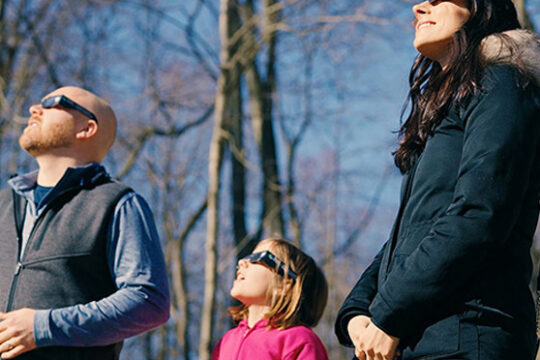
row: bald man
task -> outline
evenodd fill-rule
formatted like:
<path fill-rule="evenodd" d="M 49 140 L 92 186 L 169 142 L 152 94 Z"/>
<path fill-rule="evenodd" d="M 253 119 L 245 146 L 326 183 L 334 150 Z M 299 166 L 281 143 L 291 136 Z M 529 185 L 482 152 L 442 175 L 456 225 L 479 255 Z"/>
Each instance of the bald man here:
<path fill-rule="evenodd" d="M 45 96 L 40 103 L 31 106 L 28 124 L 19 140 L 20 146 L 36 159 L 39 170 L 9 179 L 9 187 L 0 191 L 0 314 L 0 353 L 2 359 L 70 360 L 85 359 L 118 359 L 122 341 L 126 338 L 142 333 L 166 322 L 169 315 L 169 298 L 166 272 L 163 255 L 151 212 L 145 200 L 128 187 L 112 179 L 101 164 L 116 136 L 116 118 L 110 106 L 95 94 L 77 87 L 62 87 Z"/>

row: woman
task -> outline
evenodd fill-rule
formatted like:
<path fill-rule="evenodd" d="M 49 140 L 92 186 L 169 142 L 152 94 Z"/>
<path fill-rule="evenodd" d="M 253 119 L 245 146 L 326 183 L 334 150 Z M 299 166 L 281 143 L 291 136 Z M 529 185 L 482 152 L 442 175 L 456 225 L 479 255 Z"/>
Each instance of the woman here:
<path fill-rule="evenodd" d="M 529 252 L 539 213 L 540 183 L 540 43 L 537 37 L 520 29 L 512 0 L 437 0 L 423 2 L 414 6 L 416 33 L 414 43 L 419 52 L 410 74 L 410 113 L 401 128 L 401 141 L 394 155 L 396 164 L 404 174 L 399 212 L 389 240 L 363 274 L 340 309 L 336 322 L 336 334 L 342 344 L 353 346 L 358 359 L 391 359 L 400 354 L 403 359 L 479 359 L 496 360 L 533 359 L 536 345 L 534 304 L 528 287 L 532 270 Z"/>

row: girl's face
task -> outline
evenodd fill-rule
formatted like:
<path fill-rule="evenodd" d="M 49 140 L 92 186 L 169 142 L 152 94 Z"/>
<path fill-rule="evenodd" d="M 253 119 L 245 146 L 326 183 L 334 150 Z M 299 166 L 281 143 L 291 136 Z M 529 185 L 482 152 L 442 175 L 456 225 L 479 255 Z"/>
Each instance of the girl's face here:
<path fill-rule="evenodd" d="M 238 260 L 236 276 L 230 295 L 247 306 L 252 305 L 257 305 L 270 306 L 271 304 L 274 281 L 275 277 L 278 276 L 275 272 L 262 264 L 252 263 L 245 259 Z M 261 252 L 267 250 L 271 251 L 269 242 L 263 242 L 256 247 L 253 252 Z"/>
<path fill-rule="evenodd" d="M 440 63 L 444 67 L 444 60 L 448 53 L 451 43 L 453 35 L 467 22 L 470 17 L 470 12 L 467 7 L 467 0 L 433 0 L 423 2 L 413 6 L 413 10 L 415 17 L 413 24 L 416 30 L 414 42 L 414 45 L 421 54 L 431 59 Z"/>

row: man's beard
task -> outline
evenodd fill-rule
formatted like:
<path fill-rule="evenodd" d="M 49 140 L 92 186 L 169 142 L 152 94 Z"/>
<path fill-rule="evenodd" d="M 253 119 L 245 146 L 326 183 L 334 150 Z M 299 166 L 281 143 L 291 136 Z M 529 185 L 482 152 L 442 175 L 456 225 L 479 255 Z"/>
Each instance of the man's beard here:
<path fill-rule="evenodd" d="M 67 124 L 60 123 L 49 127 L 46 132 L 43 131 L 42 124 L 36 126 L 40 128 L 25 130 L 19 139 L 19 145 L 33 157 L 40 155 L 46 154 L 48 151 L 60 148 L 65 148 L 71 145 L 73 141 L 70 129 Z"/>

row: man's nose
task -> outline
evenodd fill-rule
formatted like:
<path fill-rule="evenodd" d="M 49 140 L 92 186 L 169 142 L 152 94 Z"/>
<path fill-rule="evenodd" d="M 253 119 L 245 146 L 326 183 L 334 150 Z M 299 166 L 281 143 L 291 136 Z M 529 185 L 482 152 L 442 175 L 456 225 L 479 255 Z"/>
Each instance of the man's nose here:
<path fill-rule="evenodd" d="M 31 115 L 35 115 L 35 114 L 39 115 L 42 114 L 43 109 L 41 105 L 41 104 L 37 103 L 39 104 L 34 104 L 30 106 L 29 111 Z"/>

